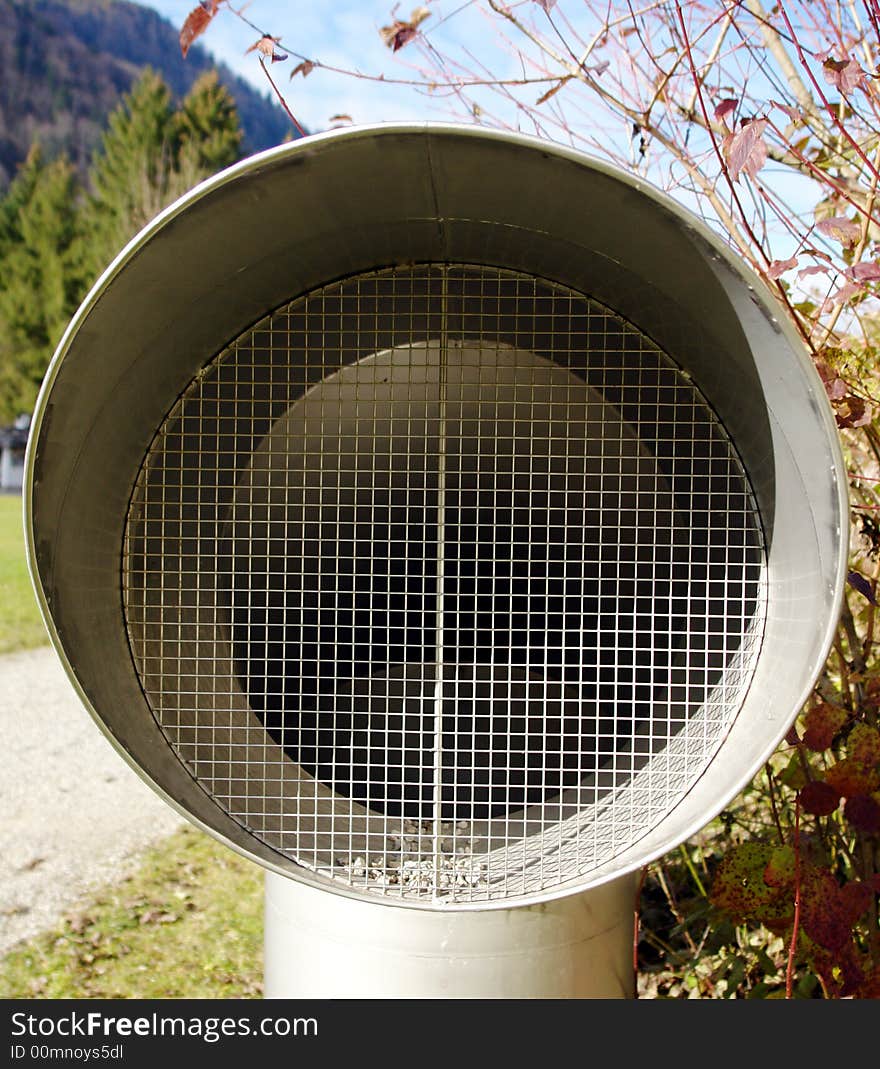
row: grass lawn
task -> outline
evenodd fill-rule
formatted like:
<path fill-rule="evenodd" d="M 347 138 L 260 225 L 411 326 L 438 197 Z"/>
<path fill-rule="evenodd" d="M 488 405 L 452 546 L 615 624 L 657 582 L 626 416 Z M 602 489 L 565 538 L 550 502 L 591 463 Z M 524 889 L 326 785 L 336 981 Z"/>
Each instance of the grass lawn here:
<path fill-rule="evenodd" d="M 195 829 L 184 828 L 145 854 L 140 868 L 130 876 L 96 894 L 87 905 L 68 915 L 58 926 L 13 949 L 0 962 L 0 998 L 164 998 L 260 998 L 262 990 L 262 870 Z"/>
<path fill-rule="evenodd" d="M 17 495 L 2 494 L 0 498 L 0 654 L 42 645 L 49 641 L 40 616 L 25 560 L 21 497 Z"/>

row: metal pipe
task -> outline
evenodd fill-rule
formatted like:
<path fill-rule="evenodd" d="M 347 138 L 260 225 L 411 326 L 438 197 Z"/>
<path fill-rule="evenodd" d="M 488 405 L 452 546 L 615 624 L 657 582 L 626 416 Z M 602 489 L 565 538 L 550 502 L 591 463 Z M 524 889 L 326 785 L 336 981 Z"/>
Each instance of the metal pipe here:
<path fill-rule="evenodd" d="M 421 912 L 328 894 L 268 871 L 265 880 L 264 995 L 270 999 L 325 998 L 478 998 L 482 999 L 575 998 L 627 999 L 635 996 L 632 962 L 633 916 L 636 881 L 631 874 L 583 893 L 526 906 L 483 912 Z"/>
<path fill-rule="evenodd" d="M 547 141 L 469 127 L 406 124 L 320 134 L 247 160 L 194 189 L 141 232 L 102 275 L 67 329 L 43 384 L 29 441 L 24 503 L 29 565 L 49 634 L 81 698 L 124 757 L 181 813 L 269 871 L 267 882 L 267 993 L 514 997 L 629 995 L 632 873 L 699 830 L 751 780 L 781 740 L 827 657 L 844 589 L 848 538 L 847 479 L 833 414 L 808 353 L 764 286 L 699 220 L 634 176 Z M 438 353 L 449 377 L 440 399 Z"/>

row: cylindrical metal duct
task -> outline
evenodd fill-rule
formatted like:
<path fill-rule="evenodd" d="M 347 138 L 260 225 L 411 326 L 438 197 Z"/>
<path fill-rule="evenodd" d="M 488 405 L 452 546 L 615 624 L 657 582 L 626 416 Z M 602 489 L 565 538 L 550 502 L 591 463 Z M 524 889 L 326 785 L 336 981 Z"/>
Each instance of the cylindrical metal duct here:
<path fill-rule="evenodd" d="M 532 905 L 622 878 L 700 828 L 748 782 L 782 737 L 822 666 L 836 621 L 846 560 L 846 481 L 833 419 L 810 361 L 759 282 L 696 219 L 643 183 L 575 152 L 520 136 L 434 124 L 367 128 L 316 136 L 251 158 L 198 187 L 139 234 L 97 283 L 65 335 L 44 385 L 31 434 L 26 505 L 32 573 L 55 646 L 93 716 L 134 766 L 184 814 L 272 872 L 365 902 L 443 912 Z"/>
<path fill-rule="evenodd" d="M 264 988 L 268 998 L 564 998 L 617 999 L 633 997 L 633 909 L 637 881 L 630 875 L 584 892 L 520 907 L 479 912 L 455 910 L 414 911 L 325 893 L 302 882 L 266 872 Z"/>

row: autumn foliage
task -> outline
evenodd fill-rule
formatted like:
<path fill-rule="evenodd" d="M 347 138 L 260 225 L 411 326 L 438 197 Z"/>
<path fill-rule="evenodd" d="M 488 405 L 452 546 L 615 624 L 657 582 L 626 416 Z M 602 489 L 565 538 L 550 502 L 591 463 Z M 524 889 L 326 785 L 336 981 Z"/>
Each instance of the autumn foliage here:
<path fill-rule="evenodd" d="M 193 9 L 187 17 L 181 29 L 179 38 L 182 55 L 185 58 L 190 47 L 195 40 L 205 32 L 219 9 L 222 0 L 203 0 L 198 6 Z"/>

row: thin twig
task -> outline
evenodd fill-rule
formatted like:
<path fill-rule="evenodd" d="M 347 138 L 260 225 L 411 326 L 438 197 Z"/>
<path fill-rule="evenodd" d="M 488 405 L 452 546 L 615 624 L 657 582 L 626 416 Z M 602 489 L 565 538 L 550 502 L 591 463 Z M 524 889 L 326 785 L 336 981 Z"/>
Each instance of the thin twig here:
<path fill-rule="evenodd" d="M 306 131 L 298 121 L 289 107 L 284 97 L 270 74 L 262 54 L 259 58 L 260 64 L 282 107 L 301 136 L 304 137 L 308 136 Z"/>
<path fill-rule="evenodd" d="M 686 920 L 679 907 L 675 896 L 666 880 L 665 871 L 662 860 L 655 862 L 658 880 L 666 896 L 671 911 L 681 929 L 683 937 L 692 953 L 696 953 L 696 948 L 687 926 Z"/>
<path fill-rule="evenodd" d="M 779 815 L 777 804 L 772 770 L 768 761 L 765 765 L 765 769 L 768 785 L 768 792 L 774 824 L 776 828 L 780 845 L 784 845 L 785 839 Z"/>
<path fill-rule="evenodd" d="M 634 997 L 638 999 L 638 976 L 639 970 L 638 949 L 640 934 L 641 897 L 648 870 L 646 865 L 641 871 L 638 882 L 634 901 L 633 924 L 632 962 L 633 974 L 633 985 Z"/>
<path fill-rule="evenodd" d="M 764 260 L 765 268 L 761 273 L 768 282 L 773 282 L 777 296 L 787 309 L 792 321 L 798 328 L 808 345 L 812 346 L 809 338 L 801 328 L 800 319 L 795 313 L 784 287 L 776 280 L 771 280 L 765 270 L 771 265 L 771 258 L 750 223 L 735 187 L 708 114 L 700 80 L 695 65 L 681 3 L 676 2 L 675 7 L 679 22 L 690 69 L 694 80 L 697 98 L 712 145 L 730 192 L 731 197 L 740 215 L 741 224 L 755 249 Z"/>
<path fill-rule="evenodd" d="M 842 120 L 839 113 L 828 99 L 815 76 L 806 59 L 803 48 L 792 27 L 789 18 L 782 0 L 777 0 L 776 7 L 784 21 L 793 39 L 794 46 L 799 59 L 810 81 L 819 100 L 823 104 L 833 123 L 837 128 L 842 138 L 848 142 L 856 154 L 860 157 L 870 173 L 874 173 L 876 169 L 857 141 L 851 135 Z"/>
<path fill-rule="evenodd" d="M 799 797 L 795 799 L 794 857 L 795 865 L 795 891 L 793 924 L 786 971 L 786 999 L 793 999 L 793 986 L 794 968 L 797 944 L 799 933 L 801 901 L 801 870 L 800 847 L 800 825 L 799 821 L 800 809 Z"/>

